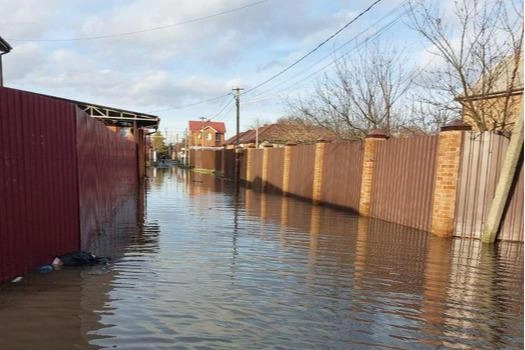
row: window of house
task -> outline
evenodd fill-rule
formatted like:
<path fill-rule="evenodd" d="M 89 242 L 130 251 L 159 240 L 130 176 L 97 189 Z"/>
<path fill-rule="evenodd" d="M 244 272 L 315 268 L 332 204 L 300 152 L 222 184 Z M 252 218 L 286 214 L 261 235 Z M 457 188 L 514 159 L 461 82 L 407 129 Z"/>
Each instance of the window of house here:
<path fill-rule="evenodd" d="M 207 140 L 210 141 L 212 140 L 212 135 L 213 134 L 209 133 L 207 135 Z"/>

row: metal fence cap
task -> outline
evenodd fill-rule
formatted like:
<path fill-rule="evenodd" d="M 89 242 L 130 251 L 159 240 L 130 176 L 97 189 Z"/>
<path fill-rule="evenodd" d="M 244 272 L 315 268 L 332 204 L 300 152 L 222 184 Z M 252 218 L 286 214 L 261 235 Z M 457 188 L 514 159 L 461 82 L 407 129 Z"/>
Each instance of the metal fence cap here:
<path fill-rule="evenodd" d="M 375 129 L 374 129 L 366 135 L 366 138 L 372 138 L 383 139 L 387 139 L 388 137 L 383 129 L 377 128 Z"/>
<path fill-rule="evenodd" d="M 468 131 L 472 129 L 472 127 L 464 122 L 462 118 L 458 118 L 441 127 L 440 130 L 441 132 L 446 131 Z"/>

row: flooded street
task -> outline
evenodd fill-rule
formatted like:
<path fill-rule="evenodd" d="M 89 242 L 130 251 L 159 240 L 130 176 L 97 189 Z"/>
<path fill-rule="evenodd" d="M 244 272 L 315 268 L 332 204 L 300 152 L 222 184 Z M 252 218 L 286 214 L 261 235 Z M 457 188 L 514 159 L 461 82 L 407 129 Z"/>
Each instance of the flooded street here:
<path fill-rule="evenodd" d="M 80 269 L 71 268 L 46 274 L 27 274 L 21 282 L 0 284 L 0 349 L 112 349 L 263 349 L 355 349 L 364 348 L 419 349 L 447 348 L 468 349 L 523 348 L 523 245 L 519 243 L 501 243 L 494 247 L 484 247 L 476 240 L 440 239 L 419 231 L 377 220 L 362 218 L 329 208 L 314 207 L 307 203 L 277 195 L 258 193 L 241 188 L 237 193 L 231 183 L 206 175 L 175 169 L 155 169 L 146 186 L 145 199 L 128 203 L 127 213 L 107 225 L 119 234 L 112 239 L 101 237 L 93 247 L 94 253 L 111 255 L 115 260 L 109 266 Z"/>

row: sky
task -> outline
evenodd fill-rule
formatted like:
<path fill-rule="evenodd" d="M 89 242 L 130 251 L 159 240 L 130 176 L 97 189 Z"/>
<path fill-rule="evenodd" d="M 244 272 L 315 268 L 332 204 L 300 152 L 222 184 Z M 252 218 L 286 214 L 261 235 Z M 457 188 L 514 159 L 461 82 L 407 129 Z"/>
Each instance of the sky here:
<path fill-rule="evenodd" d="M 286 100 L 310 92 L 316 79 L 333 70 L 333 57 L 350 56 L 361 46 L 375 41 L 386 42 L 405 51 L 408 65 L 422 64 L 428 57 L 424 42 L 407 25 L 404 0 L 382 0 L 338 34 L 301 61 L 274 79 L 263 83 L 285 69 L 326 40 L 372 4 L 372 0 L 78 0 L 0 0 L 0 9 L 4 14 L 0 20 L 0 34 L 14 49 L 3 57 L 4 86 L 157 115 L 161 118 L 160 129 L 171 142 L 182 136 L 190 120 L 197 120 L 202 117 L 226 123 L 227 137 L 235 135 L 235 104 L 231 89 L 239 87 L 244 89 L 240 97 L 240 130 L 245 130 L 259 121 L 271 122 L 287 114 Z"/>

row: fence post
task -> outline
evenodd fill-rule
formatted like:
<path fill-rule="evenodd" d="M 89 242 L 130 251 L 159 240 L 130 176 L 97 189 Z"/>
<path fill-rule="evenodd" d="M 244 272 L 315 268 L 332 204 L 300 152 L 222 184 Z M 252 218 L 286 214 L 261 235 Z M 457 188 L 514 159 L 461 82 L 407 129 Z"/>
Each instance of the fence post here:
<path fill-rule="evenodd" d="M 252 143 L 247 146 L 246 153 L 246 186 L 251 187 L 253 172 L 253 153 L 255 148 L 255 144 Z"/>
<path fill-rule="evenodd" d="M 454 232 L 454 222 L 457 188 L 463 135 L 466 130 L 472 129 L 461 120 L 455 120 L 442 127 L 439 136 L 439 141 L 436 165 L 435 182 L 433 197 L 431 233 L 441 237 L 451 237 Z"/>
<path fill-rule="evenodd" d="M 288 141 L 285 146 L 284 154 L 283 175 L 283 187 L 282 189 L 285 196 L 289 194 L 290 177 L 291 173 L 291 160 L 292 150 L 296 145 L 296 143 L 289 141 Z"/>
<path fill-rule="evenodd" d="M 387 137 L 383 130 L 379 129 L 374 129 L 365 137 L 364 144 L 363 164 L 359 207 L 359 214 L 363 216 L 370 216 L 370 209 L 373 179 L 375 161 L 377 144 L 387 139 Z"/>
<path fill-rule="evenodd" d="M 314 205 L 318 205 L 321 201 L 323 174 L 323 169 L 325 150 L 327 141 L 322 139 L 318 139 L 316 143 L 315 149 L 314 172 L 313 184 L 312 197 L 312 201 Z"/>
<path fill-rule="evenodd" d="M 268 174 L 269 168 L 268 163 L 269 165 L 269 154 L 270 150 L 273 146 L 272 144 L 268 143 L 263 143 L 263 150 L 262 171 L 262 192 L 266 191 L 267 187 Z"/>

